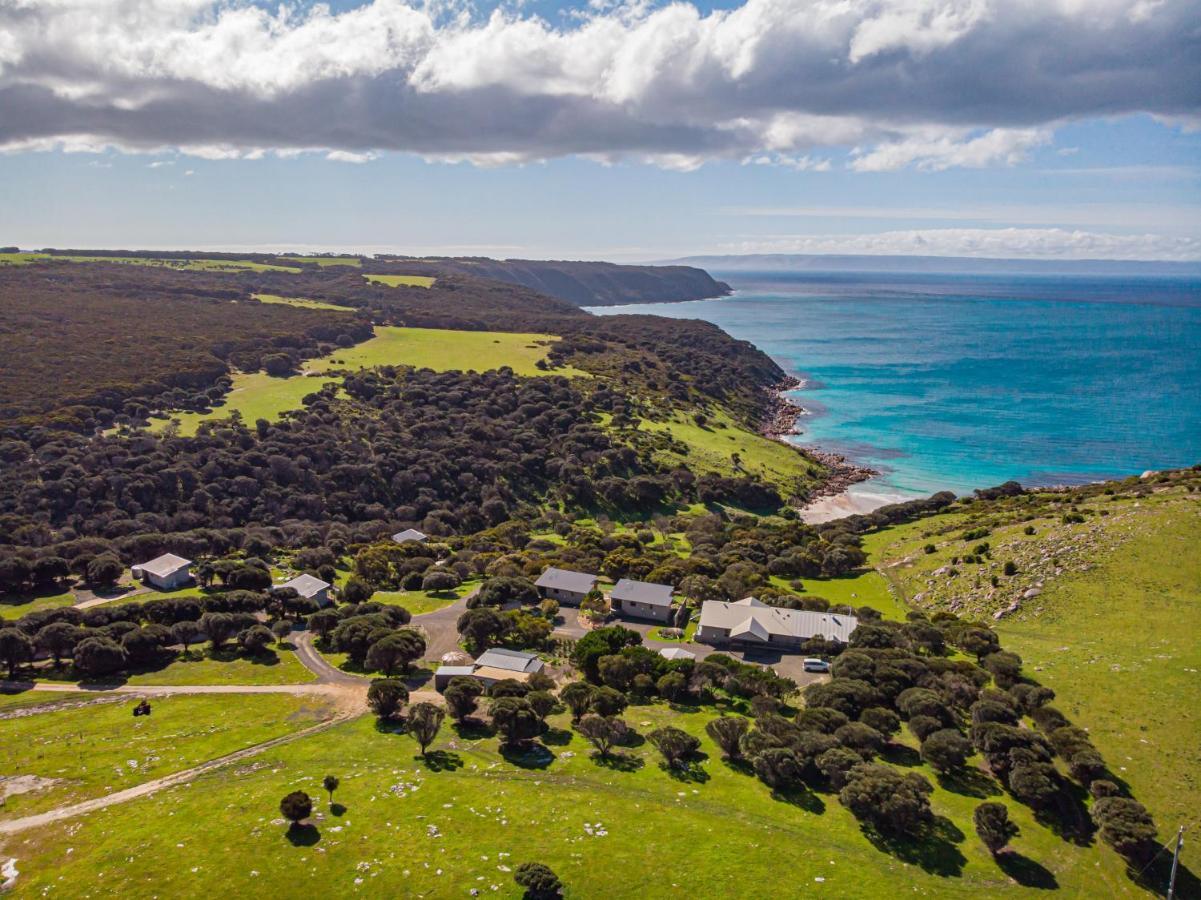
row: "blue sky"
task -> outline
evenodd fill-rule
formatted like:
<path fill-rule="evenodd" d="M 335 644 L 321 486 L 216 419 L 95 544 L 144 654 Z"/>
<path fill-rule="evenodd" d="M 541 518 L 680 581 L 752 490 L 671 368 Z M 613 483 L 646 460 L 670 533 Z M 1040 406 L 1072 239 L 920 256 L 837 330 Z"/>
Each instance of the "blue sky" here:
<path fill-rule="evenodd" d="M 122 3 L 80 3 L 79 14 L 106 17 L 108 49 L 74 43 L 70 2 L 33 27 L 9 22 L 15 41 L 0 50 L 0 182 L 0 244 L 124 248 L 317 249 L 636 260 L 715 252 L 911 252 L 998 256 L 1194 259 L 1201 257 L 1201 80 L 1188 82 L 1198 37 L 1177 27 L 1189 4 L 1098 1 L 1109 10 L 1084 26 L 1062 10 L 1046 21 L 1046 4 L 975 17 L 957 0 L 855 0 L 850 18 L 819 0 L 692 7 L 565 7 L 540 1 L 489 18 L 489 9 L 406 7 L 397 0 L 333 4 L 330 11 L 196 1 L 182 18 L 177 4 L 147 0 L 135 22 Z M 995 70 L 1010 46 L 1024 55 L 1011 71 Z M 1049 34 L 1045 55 L 1030 49 L 1030 28 Z"/>

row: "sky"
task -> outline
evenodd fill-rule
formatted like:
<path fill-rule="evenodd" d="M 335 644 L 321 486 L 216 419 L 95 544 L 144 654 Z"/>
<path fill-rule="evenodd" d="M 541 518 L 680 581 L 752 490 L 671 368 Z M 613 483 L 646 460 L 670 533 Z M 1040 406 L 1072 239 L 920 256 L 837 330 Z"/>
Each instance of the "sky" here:
<path fill-rule="evenodd" d="M 756 0 L 704 3 L 527 0 L 499 5 L 447 0 L 314 3 L 189 0 L 0 0 L 0 246 L 142 249 L 311 250 L 634 260 L 721 253 L 901 253 L 990 257 L 1201 260 L 1201 7 L 1196 0 Z"/>

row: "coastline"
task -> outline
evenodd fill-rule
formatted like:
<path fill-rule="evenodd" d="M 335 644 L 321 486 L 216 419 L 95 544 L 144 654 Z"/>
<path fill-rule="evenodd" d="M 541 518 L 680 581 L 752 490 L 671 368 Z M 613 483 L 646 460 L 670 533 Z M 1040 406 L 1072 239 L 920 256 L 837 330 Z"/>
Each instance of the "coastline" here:
<path fill-rule="evenodd" d="M 784 379 L 769 389 L 771 394 L 761 430 L 765 436 L 785 443 L 808 456 L 827 468 L 830 475 L 809 496 L 804 504 L 798 507 L 802 520 L 811 523 L 825 522 L 855 514 L 869 512 L 879 507 L 911 498 L 895 493 L 889 493 L 878 490 L 855 490 L 856 486 L 880 475 L 876 470 L 850 462 L 845 456 L 818 448 L 801 448 L 786 438 L 802 434 L 796 423 L 806 410 L 784 394 L 802 386 L 804 382 L 795 376 L 787 374 Z"/>

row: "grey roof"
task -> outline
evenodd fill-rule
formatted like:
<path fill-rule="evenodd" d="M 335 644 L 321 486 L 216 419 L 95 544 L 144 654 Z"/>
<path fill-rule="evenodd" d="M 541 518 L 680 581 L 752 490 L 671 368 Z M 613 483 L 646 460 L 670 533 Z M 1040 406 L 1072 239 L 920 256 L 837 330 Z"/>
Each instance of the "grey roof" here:
<path fill-rule="evenodd" d="M 696 659 L 696 654 L 681 648 L 673 647 L 671 648 L 664 648 L 659 650 L 659 655 L 668 660 L 692 660 Z"/>
<path fill-rule="evenodd" d="M 674 589 L 669 585 L 657 584 L 622 578 L 618 581 L 611 593 L 612 600 L 637 602 L 654 606 L 670 607 L 672 601 Z"/>
<path fill-rule="evenodd" d="M 285 583 L 278 586 L 280 588 L 292 588 L 302 597 L 310 598 L 332 586 L 328 583 L 307 573 L 300 575 Z"/>
<path fill-rule="evenodd" d="M 440 677 L 471 676 L 474 672 L 475 667 L 472 665 L 442 665 L 435 671 L 435 676 Z"/>
<path fill-rule="evenodd" d="M 544 666 L 543 661 L 533 654 L 501 648 L 493 648 L 486 651 L 475 660 L 475 668 L 488 667 L 510 671 L 530 673 L 540 671 Z"/>
<path fill-rule="evenodd" d="M 599 576 L 550 567 L 546 569 L 535 583 L 539 587 L 561 590 L 582 594 L 586 594 L 594 588 Z"/>
<path fill-rule="evenodd" d="M 418 530 L 410 528 L 392 535 L 392 541 L 399 543 L 403 543 L 409 541 L 424 542 L 428 536 L 422 532 Z"/>
<path fill-rule="evenodd" d="M 191 565 L 192 561 L 173 554 L 166 553 L 150 561 L 133 567 L 143 572 L 155 575 L 159 577 L 167 577 Z"/>
<path fill-rule="evenodd" d="M 766 641 L 772 635 L 805 639 L 817 635 L 845 643 L 858 626 L 857 617 L 846 615 L 771 607 L 751 597 L 734 603 L 707 600 L 702 606 L 699 627 L 726 629 L 733 638 Z"/>

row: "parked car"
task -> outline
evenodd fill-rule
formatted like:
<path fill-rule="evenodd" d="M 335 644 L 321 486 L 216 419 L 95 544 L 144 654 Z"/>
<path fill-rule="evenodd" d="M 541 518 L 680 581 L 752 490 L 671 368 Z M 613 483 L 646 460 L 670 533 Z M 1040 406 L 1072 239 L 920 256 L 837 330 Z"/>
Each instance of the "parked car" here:
<path fill-rule="evenodd" d="M 824 660 L 817 658 L 806 658 L 803 662 L 803 669 L 807 672 L 815 672 L 824 673 L 830 671 L 830 663 Z"/>

